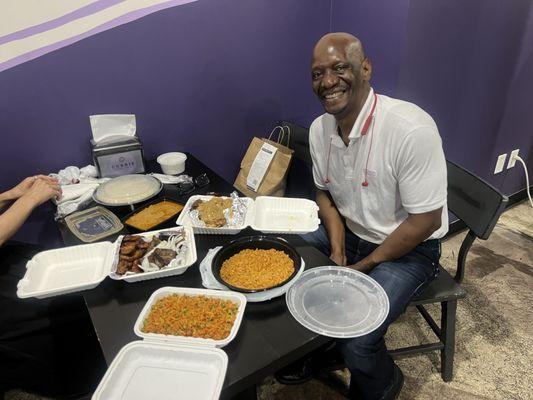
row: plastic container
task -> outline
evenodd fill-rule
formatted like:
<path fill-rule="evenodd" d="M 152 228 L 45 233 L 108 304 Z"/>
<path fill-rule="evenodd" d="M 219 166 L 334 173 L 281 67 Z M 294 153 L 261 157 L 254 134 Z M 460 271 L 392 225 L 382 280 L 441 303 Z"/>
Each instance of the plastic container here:
<path fill-rule="evenodd" d="M 177 175 L 183 173 L 185 169 L 185 163 L 187 158 L 186 154 L 179 152 L 168 152 L 170 153 L 165 153 L 157 157 L 157 161 L 160 165 L 163 173 L 169 175 Z"/>
<path fill-rule="evenodd" d="M 142 232 L 157 229 L 176 217 L 183 209 L 183 204 L 176 200 L 172 198 L 165 197 L 161 197 L 143 206 L 138 208 L 134 211 L 125 216 L 122 220 L 123 224 L 127 226 L 130 232 Z M 144 230 L 137 227 L 128 223 L 128 219 L 144 210 L 149 207 L 156 204 L 160 203 L 162 202 L 171 202 L 181 206 L 182 210 L 176 212 L 164 220 L 152 226 L 148 229 Z"/>
<path fill-rule="evenodd" d="M 295 319 L 301 324 L 312 331 L 327 336 L 337 338 L 351 338 L 365 335 L 377 329 L 385 320 L 389 311 L 389 302 L 386 292 L 376 281 L 367 275 L 347 267 L 331 266 L 312 268 L 305 272 L 289 289 L 286 296 L 286 300 L 289 310 Z"/>
<path fill-rule="evenodd" d="M 135 334 L 142 338 L 161 342 L 161 341 L 179 344 L 197 345 L 215 347 L 221 348 L 231 342 L 236 336 L 242 320 L 246 304 L 246 297 L 239 293 L 227 291 L 223 291 L 204 289 L 173 287 L 163 287 L 153 293 L 142 310 L 135 324 L 134 329 Z M 169 335 L 150 333 L 145 333 L 141 331 L 142 326 L 145 319 L 148 315 L 154 303 L 160 298 L 167 296 L 172 294 L 195 296 L 204 296 L 219 299 L 230 300 L 238 304 L 238 312 L 235 321 L 228 337 L 219 340 Z"/>
<path fill-rule="evenodd" d="M 94 288 L 108 276 L 115 275 L 112 271 L 121 241 L 121 237 L 114 242 L 106 242 L 74 246 L 41 252 L 35 255 L 26 265 L 27 270 L 24 276 L 17 284 L 17 297 L 22 298 L 34 297 L 41 298 L 50 297 Z M 191 265 L 196 262 L 197 256 L 193 232 L 191 228 L 184 227 L 189 244 L 186 264 L 175 268 L 164 268 L 158 271 L 122 276 L 113 278 L 132 282 L 181 274 Z M 158 231 L 144 233 L 143 235 L 153 234 Z M 171 231 L 177 228 L 161 230 L 164 231 Z"/>
<path fill-rule="evenodd" d="M 200 200 L 209 201 L 213 196 L 196 195 L 190 197 L 177 220 L 177 224 L 187 226 L 192 226 L 196 234 L 235 234 L 247 227 L 250 226 L 255 230 L 265 233 L 292 234 L 302 234 L 314 231 L 318 228 L 320 221 L 318 217 L 318 205 L 313 201 L 307 199 L 293 198 L 282 198 L 266 196 L 259 196 L 254 200 L 250 198 L 243 198 L 247 204 L 247 211 L 245 221 L 241 226 L 216 228 L 199 226 L 194 225 L 194 221 L 189 216 L 189 212 L 195 201 Z"/>
<path fill-rule="evenodd" d="M 149 343 L 145 341 L 134 341 L 122 348 L 111 364 L 92 397 L 93 400 L 144 400 L 148 399 L 167 400 L 173 400 L 180 398 L 191 400 L 215 400 L 219 398 L 224 380 L 228 362 L 228 358 L 225 352 L 216 348 L 197 348 L 185 346 L 178 346 L 161 343 Z"/>
<path fill-rule="evenodd" d="M 188 246 L 188 250 L 185 262 L 182 266 L 178 266 L 173 268 L 164 268 L 157 271 L 147 272 L 132 274 L 119 275 L 114 272 L 118 261 L 120 246 L 123 236 L 118 238 L 113 249 L 113 256 L 111 259 L 111 270 L 109 274 L 109 278 L 116 280 L 124 280 L 128 282 L 135 282 L 170 276 L 180 275 L 186 271 L 188 267 L 195 263 L 197 258 L 197 253 L 195 244 L 193 230 L 189 227 L 183 227 L 185 230 Z M 164 229 L 135 234 L 137 236 L 142 236 L 147 237 L 162 232 L 172 231 L 174 228 Z"/>
<path fill-rule="evenodd" d="M 159 193 L 164 185 L 161 182 L 152 176 L 146 175 L 124 175 L 112 179 L 100 185 L 93 193 L 93 198 L 96 202 L 106 206 L 121 206 L 132 205 L 150 199 Z"/>
<path fill-rule="evenodd" d="M 72 233 L 82 241 L 88 243 L 96 241 L 112 235 L 119 232 L 123 227 L 123 225 L 118 218 L 112 212 L 101 206 L 97 206 L 68 215 L 65 219 L 66 224 Z"/>
<path fill-rule="evenodd" d="M 283 286 L 293 279 L 300 269 L 302 259 L 294 247 L 283 239 L 263 236 L 250 236 L 237 239 L 225 245 L 217 252 L 212 261 L 212 271 L 213 275 L 218 282 L 232 290 L 243 293 L 264 292 L 279 287 Z M 281 251 L 288 255 L 293 262 L 294 270 L 292 274 L 283 281 L 278 284 L 266 288 L 258 289 L 245 289 L 234 286 L 224 280 L 221 275 L 220 271 L 224 262 L 236 254 L 245 249 L 260 249 L 267 250 L 272 249 Z"/>
<path fill-rule="evenodd" d="M 135 334 L 145 340 L 132 342 L 123 347 L 110 366 L 92 397 L 93 400 L 143 400 L 147 399 L 172 400 L 177 398 L 191 400 L 218 400 L 223 385 L 228 362 L 228 358 L 225 352 L 219 348 L 224 346 L 234 339 L 241 324 L 247 300 L 242 294 L 231 292 L 222 292 L 213 290 L 171 287 L 163 287 L 153 293 L 142 310 L 134 326 Z M 156 300 L 172 294 L 195 296 L 203 296 L 231 300 L 238 304 L 238 312 L 228 338 L 217 340 L 148 333 L 141 332 L 141 326 Z"/>
<path fill-rule="evenodd" d="M 284 295 L 293 284 L 298 280 L 305 270 L 305 261 L 301 258 L 300 268 L 294 277 L 288 282 L 282 286 L 260 292 L 250 293 L 243 293 L 247 300 L 247 302 L 263 302 Z M 222 246 L 217 247 L 219 248 L 211 249 L 201 263 L 199 267 L 202 278 L 202 284 L 205 288 L 227 291 L 231 290 L 229 288 L 219 282 L 214 276 L 212 269 L 212 263 L 213 259 Z"/>

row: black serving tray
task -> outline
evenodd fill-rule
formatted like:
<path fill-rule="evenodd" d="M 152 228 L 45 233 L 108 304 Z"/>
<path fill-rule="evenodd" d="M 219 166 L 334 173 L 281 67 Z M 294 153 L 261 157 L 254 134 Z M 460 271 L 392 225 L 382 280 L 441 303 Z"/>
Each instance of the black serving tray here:
<path fill-rule="evenodd" d="M 301 257 L 295 249 L 288 242 L 281 238 L 264 236 L 250 236 L 237 239 L 225 245 L 218 251 L 213 259 L 211 268 L 215 279 L 223 285 L 234 291 L 245 293 L 253 293 L 260 292 L 276 288 L 282 286 L 295 277 L 301 266 Z M 285 280 L 276 285 L 270 287 L 258 289 L 247 289 L 236 287 L 224 281 L 220 274 L 220 270 L 224 261 L 245 249 L 273 249 L 283 251 L 293 260 L 294 266 L 294 272 Z"/>
<path fill-rule="evenodd" d="M 146 230 L 142 230 L 138 228 L 127 223 L 126 220 L 150 206 L 161 202 L 166 201 L 172 202 L 180 205 L 184 207 L 184 204 L 176 199 L 168 197 L 163 196 L 156 199 L 148 203 L 128 214 L 122 218 L 122 223 L 129 229 L 127 230 L 133 233 L 144 232 L 152 230 L 156 230 L 162 228 L 171 220 L 175 218 L 180 214 L 183 209 L 161 222 Z"/>

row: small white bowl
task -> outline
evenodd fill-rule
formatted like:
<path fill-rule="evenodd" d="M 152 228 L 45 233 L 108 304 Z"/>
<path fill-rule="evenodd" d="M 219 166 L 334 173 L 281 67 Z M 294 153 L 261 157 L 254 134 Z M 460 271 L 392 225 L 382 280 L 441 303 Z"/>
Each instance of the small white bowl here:
<path fill-rule="evenodd" d="M 185 169 L 185 162 L 187 157 L 184 153 L 178 152 L 168 152 L 170 153 L 165 153 L 157 157 L 157 161 L 160 165 L 163 173 L 169 175 L 175 175 L 183 173 Z"/>

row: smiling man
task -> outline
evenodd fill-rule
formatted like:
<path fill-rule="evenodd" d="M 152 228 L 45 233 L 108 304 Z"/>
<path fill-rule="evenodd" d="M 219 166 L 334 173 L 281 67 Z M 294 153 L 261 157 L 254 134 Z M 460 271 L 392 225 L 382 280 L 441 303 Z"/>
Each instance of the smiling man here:
<path fill-rule="evenodd" d="M 337 347 L 351 372 L 350 397 L 360 399 L 392 399 L 397 397 L 403 384 L 403 374 L 388 353 L 383 337 L 389 326 L 405 309 L 411 299 L 437 276 L 440 253 L 440 239 L 448 230 L 446 201 L 447 195 L 446 163 L 438 130 L 432 118 L 416 105 L 374 93 L 370 85 L 372 66 L 358 38 L 345 33 L 331 33 L 321 38 L 314 47 L 311 68 L 313 89 L 326 111 L 311 124 L 309 137 L 317 202 L 322 223 L 319 230 L 303 237 L 339 264 L 367 273 L 385 289 L 390 301 L 389 315 L 381 327 L 366 336 L 337 342 Z M 280 372 L 277 376 L 284 383 L 300 383 L 311 377 L 324 363 L 324 357 L 315 355 Z"/>

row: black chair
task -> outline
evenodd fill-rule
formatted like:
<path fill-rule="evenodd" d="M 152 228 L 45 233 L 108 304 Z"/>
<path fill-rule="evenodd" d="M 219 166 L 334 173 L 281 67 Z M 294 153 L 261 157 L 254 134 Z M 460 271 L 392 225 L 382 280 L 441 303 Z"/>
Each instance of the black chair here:
<path fill-rule="evenodd" d="M 400 356 L 439 350 L 441 351 L 441 375 L 443 380 L 447 382 L 453 379 L 453 365 L 455 346 L 455 332 L 457 301 L 467 295 L 460 284 L 464 276 L 465 265 L 468 252 L 476 238 L 487 240 L 506 206 L 508 198 L 486 182 L 451 161 L 447 161 L 448 183 L 448 209 L 458 217 L 467 226 L 469 230 L 461 245 L 458 256 L 456 272 L 454 278 L 440 265 L 440 275 L 418 296 L 412 300 L 411 305 L 415 306 L 434 332 L 438 339 L 435 343 L 425 344 L 398 349 L 390 350 L 391 355 Z M 302 144 L 308 137 L 307 130 L 294 124 L 282 122 L 291 128 L 291 142 L 295 140 L 295 157 L 305 161 L 309 152 Z M 441 303 L 441 316 L 440 327 L 423 305 Z"/>
<path fill-rule="evenodd" d="M 469 230 L 461 245 L 458 256 L 456 273 L 453 278 L 441 265 L 439 277 L 429 285 L 424 292 L 412 300 L 411 304 L 416 306 L 421 315 L 427 322 L 439 340 L 438 342 L 409 347 L 390 351 L 391 355 L 398 356 L 437 350 L 441 350 L 441 375 L 443 380 L 447 382 L 453 379 L 453 364 L 455 345 L 455 333 L 457 301 L 467 295 L 460 284 L 463 279 L 467 254 L 476 238 L 487 240 L 506 206 L 508 198 L 486 182 L 451 161 L 447 161 L 448 181 L 448 209 L 467 225 Z M 424 304 L 441 303 L 441 321 L 440 328 L 424 307 Z"/>
<path fill-rule="evenodd" d="M 278 125 L 288 126 L 290 130 L 290 139 L 288 146 L 294 150 L 294 154 L 291 166 L 288 172 L 285 197 L 300 197 L 314 199 L 315 190 L 312 175 L 312 161 L 309 149 L 308 134 L 308 129 L 289 122 L 280 121 Z"/>

